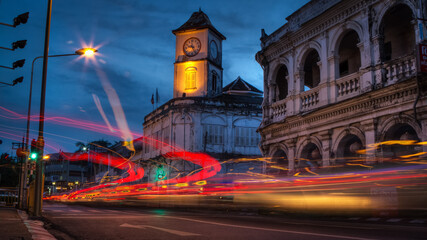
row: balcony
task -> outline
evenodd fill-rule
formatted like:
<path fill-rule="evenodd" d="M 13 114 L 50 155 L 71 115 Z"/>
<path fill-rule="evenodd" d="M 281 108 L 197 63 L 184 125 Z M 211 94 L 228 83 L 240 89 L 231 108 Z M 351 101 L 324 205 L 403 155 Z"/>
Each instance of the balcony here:
<path fill-rule="evenodd" d="M 286 114 L 286 107 L 288 100 L 289 99 L 284 99 L 279 101 L 278 101 L 272 104 L 271 107 L 271 112 L 273 120 L 276 121 L 280 120 L 284 118 Z"/>
<path fill-rule="evenodd" d="M 415 75 L 416 73 L 416 59 L 413 55 L 409 55 L 409 56 L 404 57 L 386 62 L 385 64 L 384 62 L 384 67 L 386 70 L 386 85 L 390 85 L 395 83 L 399 80 L 402 80 L 410 77 Z"/>
<path fill-rule="evenodd" d="M 342 77 L 336 80 L 336 91 L 337 101 L 340 101 L 358 95 L 360 92 L 360 74 L 357 72 L 350 74 Z"/>
<path fill-rule="evenodd" d="M 311 90 L 300 93 L 301 108 L 299 109 L 302 111 L 307 111 L 317 107 L 317 106 L 319 102 L 319 85 L 318 87 L 311 89 Z"/>

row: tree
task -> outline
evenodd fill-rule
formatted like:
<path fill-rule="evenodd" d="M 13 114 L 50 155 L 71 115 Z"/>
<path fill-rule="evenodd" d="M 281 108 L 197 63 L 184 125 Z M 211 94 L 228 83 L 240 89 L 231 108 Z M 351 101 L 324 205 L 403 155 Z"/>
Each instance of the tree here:
<path fill-rule="evenodd" d="M 78 149 L 76 152 L 82 152 L 84 148 L 85 146 L 86 148 L 86 144 L 82 143 L 84 142 L 78 141 L 80 142 L 75 143 L 75 146 L 79 148 Z"/>

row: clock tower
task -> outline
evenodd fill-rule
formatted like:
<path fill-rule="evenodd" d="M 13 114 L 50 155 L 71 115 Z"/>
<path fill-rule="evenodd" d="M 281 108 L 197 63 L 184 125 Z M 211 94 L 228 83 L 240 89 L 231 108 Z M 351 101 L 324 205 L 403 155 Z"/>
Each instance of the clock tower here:
<path fill-rule="evenodd" d="M 223 80 L 222 57 L 222 40 L 227 39 L 218 30 L 214 28 L 206 14 L 200 10 L 193 13 L 187 22 L 172 32 L 176 37 L 176 50 L 174 68 L 174 87 L 173 98 L 186 97 L 191 97 L 214 96 L 222 92 Z"/>

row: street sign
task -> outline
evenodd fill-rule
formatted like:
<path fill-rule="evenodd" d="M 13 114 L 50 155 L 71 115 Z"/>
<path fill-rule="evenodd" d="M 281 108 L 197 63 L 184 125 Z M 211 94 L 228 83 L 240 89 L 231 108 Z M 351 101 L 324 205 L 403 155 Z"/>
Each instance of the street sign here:
<path fill-rule="evenodd" d="M 419 64 L 419 72 L 422 72 L 427 73 L 427 44 L 419 44 L 419 60 L 418 58 Z"/>
<path fill-rule="evenodd" d="M 18 142 L 13 142 L 12 144 L 12 148 L 13 150 L 17 150 L 19 148 L 23 147 L 23 144 Z"/>

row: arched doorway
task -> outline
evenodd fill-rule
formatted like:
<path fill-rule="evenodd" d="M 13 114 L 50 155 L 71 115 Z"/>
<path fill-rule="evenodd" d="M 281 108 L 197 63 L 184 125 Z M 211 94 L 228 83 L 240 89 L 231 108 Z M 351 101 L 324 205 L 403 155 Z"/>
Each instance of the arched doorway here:
<path fill-rule="evenodd" d="M 304 71 L 304 82 L 303 91 L 306 91 L 318 86 L 320 82 L 320 68 L 318 65 L 319 60 L 320 62 L 320 57 L 318 53 L 315 49 L 311 49 L 307 55 L 305 59 L 303 67 Z"/>
<path fill-rule="evenodd" d="M 267 174 L 270 175 L 274 175 L 278 176 L 283 175 L 287 175 L 289 171 L 289 164 L 288 160 L 287 155 L 283 150 L 279 149 L 280 150 L 275 151 L 271 158 L 271 161 L 274 163 L 267 168 Z"/>
<path fill-rule="evenodd" d="M 281 65 L 277 73 L 276 78 L 277 91 L 276 96 L 277 96 L 277 100 L 281 100 L 286 98 L 288 94 L 288 70 L 286 66 L 285 65 Z"/>
<path fill-rule="evenodd" d="M 341 140 L 338 145 L 338 147 L 336 151 L 336 159 L 335 163 L 339 165 L 345 164 L 347 162 L 353 162 L 361 160 L 361 155 L 356 151 L 363 149 L 363 144 L 360 138 L 357 136 L 353 134 L 349 134 L 344 137 Z"/>
<path fill-rule="evenodd" d="M 358 34 L 353 30 L 349 30 L 343 37 L 339 45 L 338 51 L 339 57 L 339 62 L 338 66 L 339 70 L 339 78 L 353 73 L 358 72 L 361 65 L 361 57 L 359 47 L 356 45 L 360 42 Z"/>
<path fill-rule="evenodd" d="M 317 168 L 322 166 L 322 156 L 320 150 L 317 146 L 317 145 L 311 142 L 310 141 L 303 149 L 301 153 L 300 159 L 298 159 L 298 168 L 303 169 L 308 167 L 309 168 Z"/>
<path fill-rule="evenodd" d="M 382 61 L 387 61 L 391 60 L 413 53 L 415 46 L 415 39 L 414 28 L 411 22 L 413 19 L 413 12 L 407 5 L 403 4 L 398 4 L 387 11 L 382 20 L 379 31 L 381 36 L 380 43 L 380 53 Z"/>
<path fill-rule="evenodd" d="M 420 140 L 414 128 L 406 123 L 399 123 L 394 125 L 386 132 L 384 137 L 384 141 L 389 141 L 394 140 L 401 141 L 412 140 L 416 142 L 420 141 Z M 385 158 L 394 158 L 403 156 L 410 155 L 417 153 L 420 151 L 419 147 L 412 145 L 390 144 L 392 145 L 386 144 L 382 144 L 381 147 L 382 156 Z"/>

